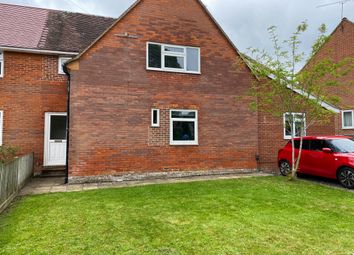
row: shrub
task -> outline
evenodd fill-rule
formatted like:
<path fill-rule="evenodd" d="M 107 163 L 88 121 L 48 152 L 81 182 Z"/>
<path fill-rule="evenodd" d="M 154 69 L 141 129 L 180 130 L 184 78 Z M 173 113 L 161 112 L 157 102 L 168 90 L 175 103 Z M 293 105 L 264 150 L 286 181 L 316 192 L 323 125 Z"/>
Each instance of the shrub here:
<path fill-rule="evenodd" d="M 18 153 L 18 148 L 17 148 L 10 146 L 0 146 L 0 164 L 3 164 L 8 162 L 14 159 L 16 155 L 17 151 Z"/>

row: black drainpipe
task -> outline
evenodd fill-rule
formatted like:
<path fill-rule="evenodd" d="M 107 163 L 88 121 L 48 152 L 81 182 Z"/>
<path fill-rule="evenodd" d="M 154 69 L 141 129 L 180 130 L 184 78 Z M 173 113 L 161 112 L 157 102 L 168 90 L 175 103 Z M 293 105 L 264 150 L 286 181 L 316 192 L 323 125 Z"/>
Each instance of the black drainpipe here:
<path fill-rule="evenodd" d="M 70 100 L 71 76 L 69 71 L 66 65 L 63 66 L 63 71 L 64 71 L 68 78 L 67 85 L 67 122 L 66 135 L 67 139 L 66 150 L 66 159 L 65 178 L 65 183 L 67 184 L 69 180 L 69 151 L 70 135 L 70 131 L 69 127 L 70 123 Z"/>

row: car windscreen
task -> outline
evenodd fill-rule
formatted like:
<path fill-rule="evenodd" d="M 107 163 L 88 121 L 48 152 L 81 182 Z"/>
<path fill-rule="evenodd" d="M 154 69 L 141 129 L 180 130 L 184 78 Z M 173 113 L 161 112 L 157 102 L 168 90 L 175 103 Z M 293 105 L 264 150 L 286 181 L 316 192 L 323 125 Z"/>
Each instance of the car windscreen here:
<path fill-rule="evenodd" d="M 334 140 L 330 140 L 329 142 L 331 146 L 334 151 L 334 152 L 343 153 L 354 153 L 354 141 L 353 141 L 349 139 L 332 139 Z"/>

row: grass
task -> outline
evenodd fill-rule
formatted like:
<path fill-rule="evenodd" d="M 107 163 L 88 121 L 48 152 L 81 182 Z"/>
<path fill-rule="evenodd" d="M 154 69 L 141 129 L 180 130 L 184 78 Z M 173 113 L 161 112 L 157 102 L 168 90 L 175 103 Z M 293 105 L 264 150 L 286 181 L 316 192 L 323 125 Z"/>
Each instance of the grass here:
<path fill-rule="evenodd" d="M 258 178 L 162 185 L 120 189 L 112 189 L 73 193 L 61 193 L 26 197 L 18 201 L 4 214 L 0 218 L 0 254 L 129 254 L 133 255 L 144 254 L 171 255 L 184 254 L 188 255 L 267 254 L 321 254 L 350 255 L 354 253 L 354 193 L 325 187 L 303 181 L 289 182 L 285 178 L 277 177 Z"/>

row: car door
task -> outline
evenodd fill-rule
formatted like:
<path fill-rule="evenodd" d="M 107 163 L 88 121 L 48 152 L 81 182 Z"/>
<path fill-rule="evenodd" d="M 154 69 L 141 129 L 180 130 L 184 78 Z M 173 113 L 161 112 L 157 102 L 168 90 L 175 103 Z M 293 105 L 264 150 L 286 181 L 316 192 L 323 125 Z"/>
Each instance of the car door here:
<path fill-rule="evenodd" d="M 301 154 L 299 167 L 298 171 L 301 173 L 306 173 L 308 172 L 309 164 L 309 160 L 310 160 L 308 155 L 309 153 L 309 140 L 303 140 L 302 150 Z M 298 158 L 299 151 L 299 147 L 300 141 L 296 141 L 298 142 L 294 145 L 298 148 L 296 151 L 296 155 Z"/>
<path fill-rule="evenodd" d="M 308 157 L 309 161 L 308 163 L 309 167 L 309 172 L 307 173 L 319 176 L 328 177 L 329 175 L 330 170 L 333 166 L 334 162 L 334 157 L 333 153 L 325 152 L 322 150 L 325 148 L 329 148 L 329 146 L 326 140 L 316 139 L 318 140 L 311 140 L 310 143 L 310 148 Z"/>

